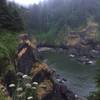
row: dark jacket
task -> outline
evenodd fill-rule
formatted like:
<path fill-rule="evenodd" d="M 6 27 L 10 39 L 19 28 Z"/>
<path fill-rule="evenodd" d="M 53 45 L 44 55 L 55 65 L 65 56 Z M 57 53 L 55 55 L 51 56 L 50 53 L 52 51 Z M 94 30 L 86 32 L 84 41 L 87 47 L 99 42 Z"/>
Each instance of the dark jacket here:
<path fill-rule="evenodd" d="M 18 49 L 17 48 L 18 52 L 17 55 L 22 49 L 27 48 L 26 52 L 18 59 L 17 60 L 17 71 L 20 72 L 24 73 L 25 74 L 29 74 L 31 70 L 32 66 L 36 61 L 36 60 L 35 56 L 33 52 L 33 48 L 26 43 L 21 43 L 23 44 L 19 44 Z"/>

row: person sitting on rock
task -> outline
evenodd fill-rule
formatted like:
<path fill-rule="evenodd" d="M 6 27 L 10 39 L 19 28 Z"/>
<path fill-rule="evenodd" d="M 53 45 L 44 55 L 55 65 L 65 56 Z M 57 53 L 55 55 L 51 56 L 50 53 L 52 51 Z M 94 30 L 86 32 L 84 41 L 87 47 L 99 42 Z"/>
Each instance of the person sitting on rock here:
<path fill-rule="evenodd" d="M 19 44 L 17 50 L 16 57 L 17 55 L 16 63 L 17 61 L 16 68 L 17 72 L 22 72 L 24 74 L 29 74 L 31 70 L 32 66 L 37 60 L 34 53 L 32 52 L 35 51 L 36 47 L 35 43 L 34 46 L 31 42 L 31 40 L 28 34 L 22 34 L 18 37 L 19 39 Z"/>

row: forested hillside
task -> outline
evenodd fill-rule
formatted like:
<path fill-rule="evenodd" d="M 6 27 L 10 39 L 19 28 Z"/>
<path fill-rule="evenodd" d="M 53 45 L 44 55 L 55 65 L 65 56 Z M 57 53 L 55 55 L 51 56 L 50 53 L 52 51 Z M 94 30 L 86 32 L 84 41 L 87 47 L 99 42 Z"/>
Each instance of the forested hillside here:
<path fill-rule="evenodd" d="M 23 31 L 24 29 L 24 28 L 21 17 L 20 16 L 18 13 L 17 8 L 18 10 L 18 6 L 12 3 L 9 3 L 5 0 L 0 0 L 0 76 L 5 73 L 6 70 L 7 72 L 8 67 L 12 65 L 13 65 L 13 58 L 15 53 L 16 45 L 16 38 L 18 34 L 18 32 Z"/>
<path fill-rule="evenodd" d="M 100 1 L 98 0 L 46 0 L 37 4 L 36 4 L 29 6 L 29 8 L 22 7 L 14 3 L 8 2 L 5 1 L 7 0 L 1 0 L 0 7 L 0 26 L 0 30 L 7 30 L 16 31 L 20 31 L 24 30 L 31 34 L 35 34 L 37 38 L 41 41 L 41 40 L 45 40 L 45 42 L 52 41 L 56 42 L 63 41 L 65 36 L 72 31 L 80 31 L 88 26 L 89 21 L 93 22 L 98 24 L 97 31 L 96 35 L 97 33 L 98 35 L 100 28 L 100 11 L 99 13 L 100 7 Z"/>
<path fill-rule="evenodd" d="M 30 30 L 31 30 L 36 33 L 37 32 L 48 32 L 50 31 L 55 33 L 61 31 L 61 30 L 66 32 L 68 29 L 69 28 L 73 29 L 83 27 L 85 27 L 88 21 L 88 20 L 92 18 L 93 21 L 100 23 L 100 12 L 99 14 L 100 6 L 100 1 L 98 0 L 49 0 L 47 1 L 41 2 L 41 3 L 37 5 L 35 3 L 34 5 L 29 7 L 29 9 L 25 10 L 25 14 L 24 12 L 23 17 L 26 19 L 25 22 L 27 25 L 26 27 Z"/>
<path fill-rule="evenodd" d="M 45 1 L 38 3 L 40 4 L 35 4 L 28 7 L 30 8 L 21 8 L 21 11 L 19 8 L 20 15 L 22 16 L 24 24 L 26 31 L 32 34 L 35 34 L 38 39 L 41 40 L 45 42 L 52 41 L 54 43 L 58 43 L 64 40 L 63 38 L 69 33 L 72 31 L 80 31 L 85 28 L 86 28 L 89 21 L 96 22 L 94 23 L 100 24 L 100 11 L 99 13 L 100 7 L 100 1 L 98 0 L 43 0 Z M 100 25 L 99 24 L 98 29 L 100 29 Z"/>

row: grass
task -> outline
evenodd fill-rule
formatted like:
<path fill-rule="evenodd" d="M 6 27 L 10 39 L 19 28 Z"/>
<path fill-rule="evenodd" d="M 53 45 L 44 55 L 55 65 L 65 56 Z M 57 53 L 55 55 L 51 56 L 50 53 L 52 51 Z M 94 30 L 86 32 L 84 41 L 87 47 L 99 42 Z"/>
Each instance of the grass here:
<path fill-rule="evenodd" d="M 4 32 L 0 33 L 0 74 L 4 74 L 9 68 L 12 68 L 8 66 L 13 66 L 13 61 L 16 49 L 17 43 L 16 38 L 18 34 L 19 33 L 16 33 L 12 32 L 14 33 L 10 32 Z"/>
<path fill-rule="evenodd" d="M 0 100 L 8 100 L 8 98 L 4 95 L 2 91 L 0 89 Z"/>

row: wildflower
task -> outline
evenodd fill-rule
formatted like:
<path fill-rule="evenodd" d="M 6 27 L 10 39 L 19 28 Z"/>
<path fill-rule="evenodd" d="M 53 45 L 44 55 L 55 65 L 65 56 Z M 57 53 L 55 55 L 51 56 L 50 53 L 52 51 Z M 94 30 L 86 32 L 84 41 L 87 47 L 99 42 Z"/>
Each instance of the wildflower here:
<path fill-rule="evenodd" d="M 19 98 L 22 98 L 23 97 L 25 93 L 22 93 L 16 96 Z"/>
<path fill-rule="evenodd" d="M 15 90 L 18 92 L 20 92 L 24 90 L 22 89 L 24 88 L 20 87 Z"/>
<path fill-rule="evenodd" d="M 28 100 L 32 100 L 34 98 L 31 96 L 26 99 Z"/>
<path fill-rule="evenodd" d="M 32 87 L 30 83 L 28 83 L 25 85 L 27 88 L 31 88 Z"/>
<path fill-rule="evenodd" d="M 23 77 L 22 75 L 23 79 L 27 79 L 31 80 L 32 78 L 27 75 L 23 75 Z"/>
<path fill-rule="evenodd" d="M 11 88 L 15 87 L 15 84 L 10 84 L 9 87 Z"/>
<path fill-rule="evenodd" d="M 22 77 L 25 79 L 29 78 L 28 77 L 28 75 L 23 75 Z"/>
<path fill-rule="evenodd" d="M 32 87 L 33 90 L 36 90 L 36 87 Z"/>
<path fill-rule="evenodd" d="M 17 72 L 17 76 L 23 76 L 23 73 L 19 72 Z"/>
<path fill-rule="evenodd" d="M 38 85 L 38 82 L 34 82 L 31 84 L 35 85 Z"/>

